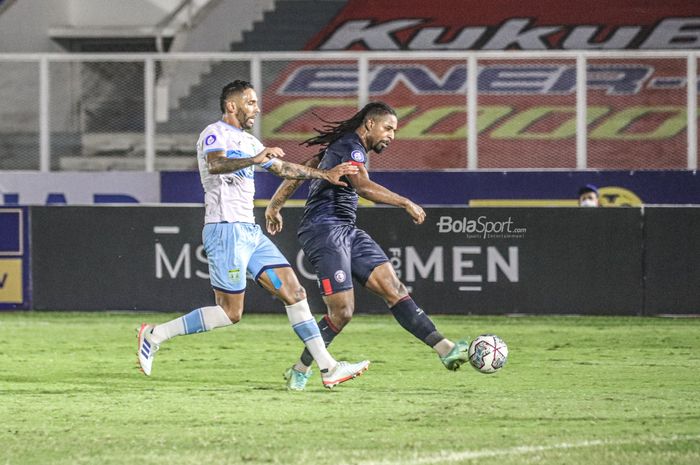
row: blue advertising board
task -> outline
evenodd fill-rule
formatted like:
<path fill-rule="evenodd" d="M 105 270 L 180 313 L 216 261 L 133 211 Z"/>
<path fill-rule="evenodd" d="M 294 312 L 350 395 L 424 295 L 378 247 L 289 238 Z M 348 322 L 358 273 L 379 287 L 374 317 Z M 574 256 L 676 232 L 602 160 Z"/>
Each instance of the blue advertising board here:
<path fill-rule="evenodd" d="M 14 208 L 0 208 L 0 309 L 25 309 L 30 308 L 30 282 L 28 226 L 28 209 L 24 206 Z"/>
<path fill-rule="evenodd" d="M 374 181 L 423 205 L 498 206 L 576 206 L 577 191 L 582 185 L 593 184 L 599 188 L 603 206 L 636 206 L 642 204 L 700 204 L 700 174 L 695 171 L 676 170 L 659 171 L 434 171 L 371 171 L 370 176 Z M 161 172 L 161 203 L 203 203 L 203 193 L 198 172 Z M 256 199 L 269 199 L 281 181 L 278 177 L 266 172 L 256 172 Z M 308 182 L 294 194 L 293 199 L 304 199 L 308 191 Z"/>

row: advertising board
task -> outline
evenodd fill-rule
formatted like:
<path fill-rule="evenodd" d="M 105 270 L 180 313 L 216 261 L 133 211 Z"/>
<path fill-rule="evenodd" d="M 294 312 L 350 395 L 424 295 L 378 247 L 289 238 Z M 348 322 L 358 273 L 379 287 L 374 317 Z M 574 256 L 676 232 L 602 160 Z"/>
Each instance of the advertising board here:
<path fill-rule="evenodd" d="M 556 0 L 522 1 L 386 1 L 352 0 L 306 45 L 307 50 L 434 51 L 684 50 L 700 48 L 700 4 L 686 1 L 619 0 L 606 2 L 604 9 L 594 0 L 563 4 Z M 587 169 L 687 169 L 686 110 L 687 61 L 683 58 L 639 58 L 599 57 L 587 61 Z M 536 59 L 479 59 L 477 72 L 478 106 L 478 169 L 576 169 L 576 59 L 544 56 Z M 397 110 L 400 130 L 390 152 L 398 156 L 371 155 L 371 166 L 382 169 L 434 169 L 467 167 L 467 59 L 369 59 L 368 98 L 387 102 Z M 338 60 L 334 62 L 300 61 L 266 67 L 264 74 L 273 83 L 264 92 L 263 140 L 272 145 L 280 145 L 292 153 L 326 121 L 346 120 L 358 110 L 360 71 L 356 60 Z"/>
<path fill-rule="evenodd" d="M 6 208 L 0 207 L 0 309 L 26 309 L 31 307 L 31 279 L 29 266 L 30 246 L 28 229 L 29 221 L 29 212 L 26 207 Z"/>
<path fill-rule="evenodd" d="M 30 172 L 0 172 L 0 205 L 77 205 L 159 203 L 159 184 L 160 178 L 158 173 L 132 172 L 54 172 L 50 173 Z"/>
<path fill-rule="evenodd" d="M 393 208 L 360 209 L 358 225 L 370 233 L 385 251 L 394 268 L 426 311 L 437 313 L 472 313 L 477 314 L 540 313 L 636 314 L 642 311 L 642 220 L 639 208 L 583 210 L 579 209 L 429 208 L 426 223 L 416 226 L 402 210 Z M 182 312 L 214 302 L 208 279 L 206 258 L 201 245 L 202 207 L 34 207 L 32 226 L 33 242 L 34 308 L 45 310 L 156 310 Z M 302 209 L 291 208 L 283 211 L 287 228 L 273 240 L 296 269 L 315 312 L 324 312 L 315 277 L 296 240 L 296 228 Z M 281 304 L 274 301 L 255 284 L 250 283 L 246 292 L 246 312 L 282 312 Z M 384 303 L 363 289 L 356 289 L 357 312 L 386 312 Z M 257 208 L 257 219 L 263 218 L 264 212 Z"/>

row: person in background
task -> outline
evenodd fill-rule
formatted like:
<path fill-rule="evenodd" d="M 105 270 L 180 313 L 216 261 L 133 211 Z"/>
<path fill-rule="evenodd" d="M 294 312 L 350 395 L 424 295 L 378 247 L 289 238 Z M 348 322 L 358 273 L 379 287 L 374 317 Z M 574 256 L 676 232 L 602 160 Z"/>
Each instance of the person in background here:
<path fill-rule="evenodd" d="M 600 205 L 599 192 L 596 186 L 591 184 L 587 184 L 580 188 L 578 192 L 578 205 L 581 207 L 599 207 Z"/>

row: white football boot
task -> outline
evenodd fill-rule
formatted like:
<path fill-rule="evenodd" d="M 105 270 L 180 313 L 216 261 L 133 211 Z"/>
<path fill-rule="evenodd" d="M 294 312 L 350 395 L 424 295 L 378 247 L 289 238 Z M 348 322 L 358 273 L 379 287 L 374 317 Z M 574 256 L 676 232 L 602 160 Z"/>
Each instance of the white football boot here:
<path fill-rule="evenodd" d="M 138 360 L 141 370 L 146 376 L 150 376 L 152 369 L 152 364 L 156 353 L 159 349 L 159 344 L 156 344 L 152 339 L 152 331 L 155 326 L 143 323 L 141 326 L 138 335 Z"/>
<path fill-rule="evenodd" d="M 322 379 L 324 387 L 331 389 L 335 386 L 351 379 L 358 377 L 368 369 L 370 362 L 371 361 L 366 360 L 356 363 L 349 363 L 341 360 L 333 369 L 325 373 L 322 373 Z"/>

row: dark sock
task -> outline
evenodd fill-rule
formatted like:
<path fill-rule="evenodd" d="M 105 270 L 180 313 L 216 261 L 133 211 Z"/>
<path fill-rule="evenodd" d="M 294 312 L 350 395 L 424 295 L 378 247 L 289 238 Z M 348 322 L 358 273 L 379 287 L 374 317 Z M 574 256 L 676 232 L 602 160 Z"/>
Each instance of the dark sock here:
<path fill-rule="evenodd" d="M 328 347 L 335 337 L 339 334 L 340 330 L 335 327 L 330 320 L 329 316 L 325 316 L 320 320 L 318 321 L 318 325 L 321 335 L 326 347 Z M 314 360 L 311 354 L 308 349 L 304 349 L 300 359 L 303 364 L 310 367 Z"/>
<path fill-rule="evenodd" d="M 407 296 L 397 303 L 390 309 L 395 318 L 402 327 L 429 346 L 432 347 L 444 338 L 436 328 L 432 321 L 423 310 L 419 308 L 410 296 Z"/>

